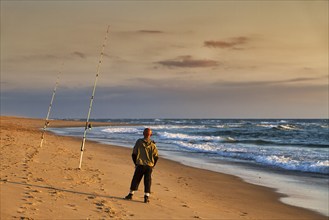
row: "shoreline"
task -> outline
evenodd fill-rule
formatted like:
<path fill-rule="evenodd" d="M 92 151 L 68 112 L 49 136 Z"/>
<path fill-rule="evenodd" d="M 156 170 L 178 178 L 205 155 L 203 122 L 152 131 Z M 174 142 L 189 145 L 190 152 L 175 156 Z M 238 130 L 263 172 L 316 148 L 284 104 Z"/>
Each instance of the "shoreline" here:
<path fill-rule="evenodd" d="M 180 156 L 171 154 L 173 152 L 166 152 L 164 155 L 162 151 L 162 158 L 178 163 L 184 166 L 208 171 L 212 171 L 220 174 L 224 174 L 240 178 L 244 182 L 259 186 L 265 187 L 273 190 L 281 195 L 279 199 L 282 203 L 316 212 L 325 216 L 329 216 L 328 210 L 326 204 L 328 204 L 328 193 L 327 189 L 328 179 L 322 174 L 307 173 L 307 175 L 297 171 L 282 170 L 275 168 L 271 168 L 269 169 L 259 165 L 246 164 L 242 162 L 222 161 L 224 160 L 213 159 L 213 161 L 208 161 L 203 158 L 189 158 L 189 153 L 180 152 Z M 106 143 L 101 141 L 93 140 L 97 143 L 131 149 L 130 147 L 121 145 L 118 143 Z M 314 182 L 314 178 L 316 178 L 318 186 L 313 186 Z M 300 191 L 308 190 L 306 194 L 301 195 Z"/>
<path fill-rule="evenodd" d="M 161 154 L 163 158 L 167 158 L 171 160 L 190 167 L 199 168 L 212 171 L 219 173 L 223 173 L 239 177 L 244 181 L 255 185 L 267 187 L 272 189 L 275 191 L 285 195 L 279 200 L 286 204 L 307 209 L 313 211 L 320 213 L 325 216 L 329 216 L 328 209 L 328 196 L 329 196 L 327 188 L 328 182 L 327 178 L 324 174 L 310 173 L 303 173 L 299 171 L 287 170 L 283 170 L 279 168 L 264 166 L 256 164 L 252 164 L 239 160 L 229 160 L 225 158 L 213 158 L 211 159 L 202 153 L 165 150 L 166 149 L 161 142 L 157 142 Z M 103 144 L 119 146 L 130 149 L 133 144 L 131 137 L 128 142 L 113 141 L 112 138 L 108 139 L 99 137 L 96 134 L 101 131 L 99 129 L 95 129 L 95 131 L 89 134 L 89 139 Z M 65 136 L 76 137 L 78 131 L 75 129 L 68 131 L 54 128 L 49 130 L 56 134 Z M 102 129 L 110 127 L 102 126 Z"/>
<path fill-rule="evenodd" d="M 278 200 L 285 195 L 276 192 L 272 189 L 247 183 L 237 177 L 225 174 L 187 166 L 161 157 L 153 175 L 153 180 L 150 209 L 139 201 L 143 194 L 142 184 L 133 202 L 121 199 L 128 193 L 133 171 L 133 165 L 130 158 L 131 150 L 124 147 L 102 144 L 90 141 L 86 141 L 86 149 L 81 171 L 77 171 L 80 149 L 80 138 L 60 136 L 47 132 L 44 148 L 38 149 L 43 121 L 38 119 L 17 118 L 1 116 L 1 159 L 2 163 L 1 168 L 1 218 L 25 217 L 38 218 L 93 218 L 154 219 L 182 218 L 187 219 L 199 218 L 230 219 L 328 219 L 324 216 L 308 210 L 284 204 Z"/>
<path fill-rule="evenodd" d="M 279 201 L 285 204 L 310 210 L 321 214 L 328 217 L 329 216 L 327 204 L 328 204 L 328 192 L 327 188 L 328 184 L 328 179 L 320 174 L 309 173 L 305 176 L 301 172 L 281 170 L 273 168 L 269 169 L 255 164 L 254 165 L 238 162 L 224 161 L 217 159 L 213 159 L 213 161 L 208 161 L 201 158 L 195 158 L 189 159 L 183 155 L 181 164 L 192 167 L 216 172 L 220 174 L 225 174 L 234 176 L 239 178 L 243 181 L 247 183 L 272 189 L 276 193 L 282 195 L 279 199 Z M 178 155 L 177 158 L 181 158 Z M 174 160 L 178 162 L 178 159 Z"/>

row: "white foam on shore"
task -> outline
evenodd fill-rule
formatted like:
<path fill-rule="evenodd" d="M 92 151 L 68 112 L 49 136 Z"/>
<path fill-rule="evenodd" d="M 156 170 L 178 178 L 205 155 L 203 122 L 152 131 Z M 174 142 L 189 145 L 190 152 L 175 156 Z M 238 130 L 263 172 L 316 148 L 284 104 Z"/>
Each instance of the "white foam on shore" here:
<path fill-rule="evenodd" d="M 290 205 L 300 207 L 321 213 L 326 216 L 329 216 L 328 203 L 329 205 L 328 179 L 318 178 L 316 184 L 314 178 L 299 175 L 295 175 L 287 174 L 289 175 L 275 173 L 268 170 L 264 171 L 256 168 L 230 163 L 226 163 L 222 161 L 218 161 L 218 163 L 210 162 L 200 157 L 199 158 L 186 156 L 184 153 L 180 154 L 172 154 L 169 152 L 162 152 L 162 156 L 165 158 L 176 161 L 188 166 L 236 176 L 241 178 L 245 181 L 252 184 L 263 186 L 275 189 L 279 193 L 286 195 L 288 197 L 281 197 L 280 201 Z"/>
<path fill-rule="evenodd" d="M 299 175 L 294 175 L 293 172 L 279 174 L 270 170 L 273 166 L 295 170 L 311 172 L 319 172 L 324 174 L 328 173 L 329 164 L 328 160 L 324 161 L 313 161 L 309 164 L 306 159 L 299 160 L 299 163 L 293 156 L 302 156 L 306 153 L 309 157 L 312 151 L 325 152 L 321 155 L 327 155 L 327 149 L 313 149 L 306 151 L 296 151 L 291 155 L 282 155 L 273 153 L 288 148 L 288 146 L 271 148 L 270 153 L 266 154 L 261 146 L 258 148 L 248 148 L 249 144 L 229 146 L 221 143 L 227 141 L 224 137 L 210 136 L 205 141 L 205 137 L 188 135 L 188 134 L 163 132 L 162 141 L 168 139 L 170 143 L 171 147 L 178 145 L 180 150 L 185 148 L 185 151 L 179 152 L 174 148 L 175 151 L 165 150 L 160 152 L 161 157 L 167 157 L 167 158 L 181 163 L 185 165 L 237 176 L 250 183 L 277 189 L 278 192 L 289 196 L 280 199 L 281 201 L 288 204 L 313 210 L 329 216 L 328 205 L 329 204 L 328 179 L 312 178 L 307 174 L 305 176 Z M 99 134 L 99 131 L 116 135 L 123 133 L 128 133 L 132 137 L 142 132 L 143 127 L 126 126 L 126 127 L 94 128 L 92 132 Z M 234 164 L 235 159 L 239 160 L 248 159 L 247 163 L 252 159 L 263 165 L 271 165 L 262 170 L 247 164 L 243 165 Z M 106 135 L 106 139 L 101 137 L 95 140 L 108 144 L 115 141 L 110 139 Z M 69 132 L 77 133 L 76 128 L 72 128 L 72 130 L 65 130 Z M 225 158 L 231 159 L 234 161 L 225 163 Z M 262 152 L 262 156 L 257 154 L 252 150 Z M 125 145 L 119 141 L 115 144 L 120 146 Z M 207 157 L 202 158 L 203 153 L 207 153 Z M 128 139 L 127 144 L 132 148 L 133 142 L 128 144 Z M 211 158 L 214 154 L 218 159 Z M 54 129 L 57 134 L 60 129 Z M 194 153 L 199 151 L 201 154 Z M 62 131 L 59 135 L 63 135 Z M 234 142 L 235 140 L 229 140 Z M 322 154 L 316 154 L 317 156 Z"/>
<path fill-rule="evenodd" d="M 136 127 L 128 126 L 130 127 L 111 127 L 100 130 L 103 132 L 112 133 L 136 133 L 140 132 L 141 129 L 139 129 Z"/>
<path fill-rule="evenodd" d="M 160 132 L 158 134 L 161 139 L 168 140 L 173 141 L 171 140 L 189 141 L 205 141 L 220 142 L 226 140 L 226 138 L 224 138 L 217 136 L 195 136 L 179 133 Z M 232 137 L 230 140 L 233 141 Z"/>

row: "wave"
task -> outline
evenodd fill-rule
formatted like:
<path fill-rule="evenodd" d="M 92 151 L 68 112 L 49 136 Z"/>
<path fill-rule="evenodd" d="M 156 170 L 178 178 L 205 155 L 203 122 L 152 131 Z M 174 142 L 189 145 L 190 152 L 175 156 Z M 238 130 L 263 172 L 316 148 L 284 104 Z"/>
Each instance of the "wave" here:
<path fill-rule="evenodd" d="M 203 125 L 155 125 L 150 127 L 153 129 L 162 130 L 182 129 L 203 129 L 207 126 Z"/>
<path fill-rule="evenodd" d="M 299 130 L 299 128 L 297 126 L 293 125 L 278 125 L 276 128 L 280 130 Z"/>
<path fill-rule="evenodd" d="M 233 138 L 229 137 L 225 137 L 224 140 L 227 142 L 237 142 L 237 140 Z"/>
<path fill-rule="evenodd" d="M 329 166 L 327 158 L 329 147 L 329 140 L 326 121 L 306 121 L 286 120 L 282 121 L 274 120 L 257 120 L 251 121 L 229 120 L 168 120 L 164 119 L 150 120 L 120 120 L 126 122 L 131 122 L 141 126 L 128 126 L 96 127 L 89 132 L 89 137 L 94 139 L 106 141 L 111 140 L 125 143 L 131 145 L 140 137 L 146 124 L 140 122 L 146 122 L 154 131 L 154 138 L 160 148 L 191 153 L 201 153 L 205 156 L 224 158 L 227 160 L 243 160 L 244 162 L 260 164 L 266 166 L 299 171 L 321 173 L 328 173 Z M 62 135 L 81 136 L 81 128 L 54 128 L 53 131 Z"/>
<path fill-rule="evenodd" d="M 308 161 L 298 161 L 286 156 L 281 156 L 271 155 L 273 156 L 268 156 L 264 157 L 260 156 L 256 157 L 256 162 L 266 165 L 283 168 L 283 169 L 295 171 L 299 171 L 317 173 L 329 174 L 329 160 L 323 161 L 318 161 L 314 162 Z"/>
<path fill-rule="evenodd" d="M 285 125 L 264 123 L 259 124 L 255 125 L 258 127 L 262 127 L 274 129 L 281 130 L 300 130 L 300 128 L 295 125 L 285 124 Z"/>
<path fill-rule="evenodd" d="M 241 128 L 245 125 L 242 123 L 230 123 L 232 124 L 228 124 L 212 125 L 209 127 L 213 128 Z"/>
<path fill-rule="evenodd" d="M 195 136 L 179 133 L 160 132 L 159 133 L 158 131 L 158 136 L 163 139 L 172 140 L 190 141 L 223 141 L 227 139 L 217 136 Z"/>
<path fill-rule="evenodd" d="M 275 141 L 259 139 L 239 140 L 234 139 L 234 142 L 237 143 L 244 144 L 263 145 L 278 146 L 276 147 L 284 146 L 299 147 L 318 148 L 327 148 L 329 147 L 328 144 L 322 144 L 310 143 L 292 142 L 289 143 L 289 142 L 284 143 L 284 142 Z"/>
<path fill-rule="evenodd" d="M 251 139 L 249 140 L 235 140 L 235 142 L 240 143 L 248 144 L 263 145 L 284 145 L 286 144 L 282 144 L 271 141 L 259 139 Z"/>
<path fill-rule="evenodd" d="M 285 142 L 273 140 L 255 139 L 238 139 L 228 136 L 211 136 L 209 133 L 206 137 L 206 135 L 198 135 L 194 136 L 186 134 L 178 133 L 162 132 L 158 132 L 157 134 L 160 138 L 161 139 L 166 141 L 166 142 L 179 140 L 180 141 L 185 141 L 191 143 L 196 143 L 196 142 L 200 143 L 204 142 L 223 143 L 249 144 L 256 145 L 256 146 L 263 145 L 278 146 L 276 147 L 285 146 L 299 147 L 320 148 L 328 148 L 328 144 L 314 143 L 291 142 Z"/>
<path fill-rule="evenodd" d="M 203 126 L 188 126 L 166 125 L 151 126 L 154 128 L 154 139 L 157 139 L 161 142 L 169 143 L 173 141 L 185 141 L 191 143 L 205 143 L 210 142 L 219 144 L 221 143 L 234 144 L 245 144 L 259 146 L 265 145 L 278 147 L 283 146 L 317 148 L 329 148 L 328 142 L 321 139 L 323 137 L 316 138 L 316 135 L 320 135 L 321 133 L 314 134 L 312 142 L 306 140 L 308 139 L 295 138 L 291 136 L 286 136 L 284 139 L 281 133 L 280 135 L 272 132 L 256 131 L 238 131 L 232 130 L 220 131 L 207 128 Z M 135 137 L 142 134 L 144 127 L 140 126 L 125 126 L 121 127 L 108 127 L 100 131 L 109 134 L 121 134 L 128 138 L 132 135 Z M 295 127 L 289 126 L 283 129 L 292 129 Z M 273 127 L 273 124 L 264 125 L 262 126 Z M 73 130 L 68 132 L 74 134 Z M 179 132 L 184 131 L 184 134 Z M 287 135 L 290 135 L 288 131 Z"/>
<path fill-rule="evenodd" d="M 110 133 L 140 133 L 142 130 L 138 128 L 134 127 L 111 127 L 109 128 L 104 129 L 100 130 L 103 132 Z"/>
<path fill-rule="evenodd" d="M 316 173 L 329 174 L 329 160 L 319 161 L 308 161 L 305 159 L 301 159 L 297 160 L 292 158 L 288 156 L 272 155 L 266 155 L 260 150 L 252 149 L 237 147 L 228 147 L 223 145 L 217 146 L 213 143 L 201 144 L 197 144 L 189 143 L 182 141 L 176 141 L 175 144 L 189 151 L 203 153 L 215 154 L 227 158 L 232 158 L 242 160 L 252 161 L 259 164 L 275 168 L 279 168 L 287 170 L 296 171 Z"/>

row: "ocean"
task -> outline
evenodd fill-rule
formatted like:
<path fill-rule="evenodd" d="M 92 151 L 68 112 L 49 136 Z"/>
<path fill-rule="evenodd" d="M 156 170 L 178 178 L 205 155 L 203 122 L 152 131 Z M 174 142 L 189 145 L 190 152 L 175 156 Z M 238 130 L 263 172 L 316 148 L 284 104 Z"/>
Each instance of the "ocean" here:
<path fill-rule="evenodd" d="M 127 124 L 122 126 L 100 127 L 93 127 L 87 134 L 87 139 L 107 144 L 112 144 L 132 148 L 136 140 L 142 137 L 142 133 L 145 127 L 150 127 L 153 131 L 153 138 L 157 144 L 160 156 L 180 162 L 187 165 L 238 176 L 248 182 L 273 188 L 279 192 L 289 195 L 281 200 L 292 205 L 308 208 L 329 216 L 328 206 L 329 160 L 329 119 L 323 119 L 224 119 L 99 119 L 94 121 L 101 121 Z M 82 137 L 84 128 L 50 128 L 49 130 L 57 134 L 62 135 Z"/>

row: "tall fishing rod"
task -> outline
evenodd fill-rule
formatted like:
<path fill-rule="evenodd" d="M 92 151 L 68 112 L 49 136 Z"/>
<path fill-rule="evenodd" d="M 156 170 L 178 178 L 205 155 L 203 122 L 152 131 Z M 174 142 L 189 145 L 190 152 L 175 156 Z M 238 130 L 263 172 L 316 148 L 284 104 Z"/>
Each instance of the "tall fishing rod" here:
<path fill-rule="evenodd" d="M 60 70 L 58 74 L 55 86 L 53 90 L 53 91 L 50 103 L 48 108 L 48 112 L 47 115 L 45 119 L 45 123 L 43 128 L 41 137 L 40 148 L 42 147 L 45 136 L 45 133 L 46 129 L 49 125 L 50 124 L 48 120 L 50 115 L 51 110 L 55 96 L 57 88 L 58 87 L 61 73 L 61 70 Z M 64 63 L 62 63 L 62 67 L 61 69 L 63 68 Z"/>
<path fill-rule="evenodd" d="M 92 108 L 92 106 L 94 98 L 97 82 L 98 77 L 100 72 L 100 68 L 102 61 L 106 44 L 108 36 L 110 26 L 108 26 L 107 29 L 103 45 L 102 46 L 100 57 L 97 67 L 96 75 L 93 89 L 91 98 L 87 117 L 86 121 L 85 128 L 82 140 L 81 147 L 81 152 L 79 165 L 79 169 L 81 169 L 81 167 L 85 143 L 86 138 L 87 130 L 91 128 L 91 124 L 89 124 L 89 120 Z"/>

